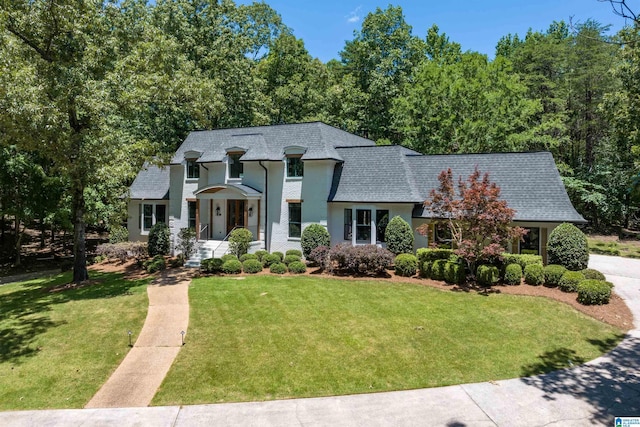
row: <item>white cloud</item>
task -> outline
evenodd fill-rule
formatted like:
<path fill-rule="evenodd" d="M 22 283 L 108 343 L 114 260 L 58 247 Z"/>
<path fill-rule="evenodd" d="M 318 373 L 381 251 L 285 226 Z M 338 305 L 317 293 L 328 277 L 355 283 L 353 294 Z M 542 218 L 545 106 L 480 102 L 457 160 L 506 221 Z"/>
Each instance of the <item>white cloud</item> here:
<path fill-rule="evenodd" d="M 359 22 L 361 18 L 360 15 L 360 11 L 362 8 L 362 6 L 358 6 L 357 8 L 352 11 L 346 16 L 348 24 L 349 23 L 354 23 Z"/>

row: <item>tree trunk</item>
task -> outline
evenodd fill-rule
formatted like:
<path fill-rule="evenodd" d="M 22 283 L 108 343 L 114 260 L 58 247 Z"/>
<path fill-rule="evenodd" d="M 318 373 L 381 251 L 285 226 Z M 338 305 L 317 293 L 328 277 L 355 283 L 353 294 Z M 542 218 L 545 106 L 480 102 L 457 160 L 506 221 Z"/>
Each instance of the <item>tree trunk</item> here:
<path fill-rule="evenodd" d="M 45 248 L 45 239 L 46 233 L 47 231 L 45 222 L 43 218 L 44 218 L 44 213 L 41 217 L 40 222 L 40 248 L 43 249 Z"/>
<path fill-rule="evenodd" d="M 89 279 L 88 272 L 86 265 L 86 251 L 85 230 L 84 211 L 85 207 L 84 190 L 81 185 L 76 185 L 73 191 L 73 210 L 74 232 L 74 242 L 73 253 L 74 257 L 73 280 L 74 283 L 80 283 Z"/>
<path fill-rule="evenodd" d="M 21 266 L 21 249 L 22 237 L 23 233 L 20 230 L 20 221 L 17 215 L 14 217 L 15 221 L 15 259 L 14 266 Z"/>

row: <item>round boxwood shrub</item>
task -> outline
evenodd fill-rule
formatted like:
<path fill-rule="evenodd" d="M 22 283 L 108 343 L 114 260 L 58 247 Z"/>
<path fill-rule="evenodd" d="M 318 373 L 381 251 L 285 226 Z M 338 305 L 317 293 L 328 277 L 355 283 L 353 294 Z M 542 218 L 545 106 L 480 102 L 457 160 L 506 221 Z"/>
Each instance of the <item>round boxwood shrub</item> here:
<path fill-rule="evenodd" d="M 224 263 L 230 260 L 239 260 L 237 256 L 234 254 L 226 254 L 222 256 L 221 259 L 223 262 Z"/>
<path fill-rule="evenodd" d="M 396 256 L 394 261 L 395 269 L 395 274 L 399 276 L 406 277 L 410 277 L 415 275 L 417 270 L 417 258 L 413 254 L 403 253 Z"/>
<path fill-rule="evenodd" d="M 591 279 L 603 281 L 606 281 L 606 278 L 604 274 L 597 270 L 588 268 L 581 271 L 585 277 L 585 279 Z"/>
<path fill-rule="evenodd" d="M 283 260 L 284 256 L 283 252 L 277 251 L 273 252 L 272 251 L 272 255 L 277 255 L 281 262 Z"/>
<path fill-rule="evenodd" d="M 611 284 L 603 280 L 587 279 L 580 282 L 577 287 L 578 296 L 577 301 L 585 305 L 599 305 L 606 304 L 609 302 L 611 294 Z"/>
<path fill-rule="evenodd" d="M 432 261 L 424 261 L 421 266 L 419 271 L 420 277 L 425 278 L 430 278 L 431 276 Z"/>
<path fill-rule="evenodd" d="M 242 272 L 242 263 L 237 259 L 230 259 L 222 264 L 222 271 L 226 274 L 238 274 Z"/>
<path fill-rule="evenodd" d="M 477 267 L 476 275 L 476 279 L 479 285 L 487 287 L 491 286 L 495 283 L 499 281 L 499 270 L 496 266 L 490 265 L 481 265 Z"/>
<path fill-rule="evenodd" d="M 281 263 L 281 258 L 276 254 L 268 254 L 263 257 L 263 258 L 262 262 L 265 267 L 267 267 L 277 263 Z"/>
<path fill-rule="evenodd" d="M 414 235 L 410 225 L 400 216 L 394 216 L 388 224 L 385 231 L 385 241 L 387 249 L 396 255 L 404 253 L 413 253 Z"/>
<path fill-rule="evenodd" d="M 248 229 L 244 228 L 237 228 L 232 231 L 229 236 L 229 251 L 239 257 L 247 253 L 253 239 L 253 234 Z"/>
<path fill-rule="evenodd" d="M 536 264 L 530 264 L 525 267 L 524 272 L 525 283 L 531 285 L 536 286 L 544 284 L 544 279 L 545 279 L 543 266 Z"/>
<path fill-rule="evenodd" d="M 219 258 L 208 258 L 210 259 L 205 259 L 201 261 L 201 270 L 206 273 L 220 273 L 222 270 L 222 265 L 225 263 Z"/>
<path fill-rule="evenodd" d="M 250 259 L 255 260 L 257 260 L 258 259 L 256 255 L 254 254 L 244 254 L 239 257 L 239 261 L 243 263 L 245 263 L 243 262 Z"/>
<path fill-rule="evenodd" d="M 296 261 L 300 261 L 301 259 L 299 256 L 295 255 L 286 255 L 283 260 L 283 262 L 285 265 L 289 265 L 291 263 Z"/>
<path fill-rule="evenodd" d="M 520 264 L 512 263 L 513 264 L 508 264 L 505 268 L 504 278 L 504 282 L 509 285 L 520 285 L 523 274 L 522 268 Z"/>
<path fill-rule="evenodd" d="M 306 272 L 306 266 L 303 262 L 299 261 L 294 261 L 289 264 L 288 265 L 288 270 L 290 273 L 297 274 L 301 274 Z"/>
<path fill-rule="evenodd" d="M 307 258 L 310 254 L 312 250 L 319 246 L 330 246 L 330 235 L 326 228 L 319 224 L 311 224 L 303 230 L 301 237 L 301 245 L 304 257 Z"/>
<path fill-rule="evenodd" d="M 545 285 L 549 287 L 554 287 L 558 286 L 563 274 L 567 271 L 565 267 L 557 264 L 550 264 L 544 267 L 544 275 Z"/>
<path fill-rule="evenodd" d="M 302 251 L 295 249 L 290 249 L 286 251 L 285 256 L 290 255 L 294 255 L 300 257 L 298 258 L 302 258 Z"/>
<path fill-rule="evenodd" d="M 262 262 L 264 257 L 265 256 L 269 253 L 265 250 L 259 250 L 254 253 L 258 260 Z"/>
<path fill-rule="evenodd" d="M 242 268 L 243 272 L 250 274 L 254 274 L 259 272 L 263 270 L 263 267 L 261 262 L 256 259 L 248 259 L 243 262 L 242 263 Z"/>
<path fill-rule="evenodd" d="M 575 292 L 579 283 L 585 279 L 584 275 L 578 271 L 566 271 L 562 276 L 558 284 L 558 286 L 562 291 L 567 292 Z"/>
<path fill-rule="evenodd" d="M 433 262 L 430 272 L 431 279 L 438 281 L 443 281 L 444 279 L 444 272 L 445 266 L 448 261 L 449 260 L 443 259 L 438 259 Z"/>
<path fill-rule="evenodd" d="M 450 261 L 446 261 L 444 271 L 445 281 L 450 284 L 461 284 L 466 278 L 464 265 L 458 262 Z"/>
<path fill-rule="evenodd" d="M 283 274 L 287 272 L 287 267 L 284 263 L 276 262 L 276 263 L 270 265 L 270 272 L 276 274 Z"/>
<path fill-rule="evenodd" d="M 557 227 L 550 233 L 547 245 L 548 258 L 549 264 L 559 264 L 572 271 L 579 271 L 587 268 L 589 258 L 589 254 L 587 238 L 582 231 L 572 224 L 564 223 Z"/>
<path fill-rule="evenodd" d="M 168 255 L 170 251 L 170 231 L 168 226 L 162 222 L 158 222 L 150 229 L 148 237 L 148 254 L 152 257 L 158 255 Z"/>

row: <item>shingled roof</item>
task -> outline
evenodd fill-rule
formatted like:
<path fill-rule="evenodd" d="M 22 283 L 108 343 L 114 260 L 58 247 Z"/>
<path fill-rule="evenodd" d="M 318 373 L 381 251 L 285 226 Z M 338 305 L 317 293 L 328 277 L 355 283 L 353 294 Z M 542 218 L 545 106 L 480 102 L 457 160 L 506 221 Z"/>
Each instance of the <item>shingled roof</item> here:
<path fill-rule="evenodd" d="M 340 161 L 342 160 L 336 149 L 337 147 L 364 146 L 372 146 L 376 144 L 372 141 L 349 133 L 320 122 L 289 124 L 191 132 L 172 158 L 171 164 L 178 164 L 183 161 L 187 152 L 194 151 L 203 153 L 197 162 L 202 163 L 223 161 L 228 151 L 239 149 L 245 152 L 240 161 L 282 160 L 288 147 L 299 147 L 305 149 L 302 160 L 332 159 Z"/>
<path fill-rule="evenodd" d="M 130 192 L 129 196 L 131 199 L 150 200 L 164 200 L 169 199 L 170 172 L 168 167 L 163 168 L 153 165 L 145 164 L 136 177 L 130 188 Z"/>

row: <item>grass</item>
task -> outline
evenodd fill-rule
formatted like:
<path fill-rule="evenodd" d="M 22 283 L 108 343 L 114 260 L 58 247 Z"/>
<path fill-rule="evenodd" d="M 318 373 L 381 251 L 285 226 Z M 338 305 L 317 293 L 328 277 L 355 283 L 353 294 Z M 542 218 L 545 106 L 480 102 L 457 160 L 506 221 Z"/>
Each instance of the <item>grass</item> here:
<path fill-rule="evenodd" d="M 59 408 L 82 408 L 108 378 L 128 352 L 127 330 L 131 330 L 135 338 L 143 325 L 147 309 L 146 285 L 149 280 L 127 281 L 120 274 L 91 272 L 91 278 L 96 282 L 82 288 L 51 292 L 51 288 L 70 282 L 70 274 L 59 275 L 50 278 L 0 286 L 0 410 Z"/>
<path fill-rule="evenodd" d="M 542 298 L 502 295 L 483 296 L 476 294 L 445 292 L 414 284 L 396 284 L 380 281 L 359 281 L 306 277 L 251 276 L 243 279 L 218 277 L 195 279 L 190 290 L 191 316 L 186 343 L 153 401 L 154 405 L 189 404 L 335 395 L 440 386 L 517 377 L 592 359 L 618 343 L 623 335 L 614 328 L 587 317 L 565 305 Z M 551 365 L 539 362 L 550 354 L 569 354 L 573 358 L 556 361 Z"/>
<path fill-rule="evenodd" d="M 627 241 L 612 240 L 609 238 L 606 239 L 598 236 L 587 236 L 590 253 L 625 257 L 630 258 L 640 258 L 640 241 L 631 240 Z"/>

